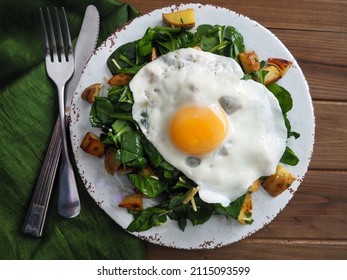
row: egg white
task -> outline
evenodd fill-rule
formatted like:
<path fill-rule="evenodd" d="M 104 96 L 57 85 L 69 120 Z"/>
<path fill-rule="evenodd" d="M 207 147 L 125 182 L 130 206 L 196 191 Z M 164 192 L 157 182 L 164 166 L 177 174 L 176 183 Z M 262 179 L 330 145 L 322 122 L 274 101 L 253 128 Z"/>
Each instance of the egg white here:
<path fill-rule="evenodd" d="M 133 117 L 139 125 L 143 133 L 165 159 L 200 186 L 199 196 L 205 201 L 211 203 L 220 203 L 225 206 L 245 193 L 250 185 L 261 176 L 267 176 L 274 173 L 286 146 L 287 132 L 279 103 L 272 93 L 264 86 L 252 80 L 241 80 L 244 74 L 238 63 L 233 59 L 193 49 L 187 48 L 168 53 L 143 67 L 134 77 L 129 84 L 134 96 Z M 221 145 L 213 151 L 197 158 L 193 158 L 193 165 L 191 156 L 177 149 L 171 142 L 168 131 L 170 119 L 177 110 L 186 105 L 222 106 L 226 111 L 229 124 L 227 136 Z"/>

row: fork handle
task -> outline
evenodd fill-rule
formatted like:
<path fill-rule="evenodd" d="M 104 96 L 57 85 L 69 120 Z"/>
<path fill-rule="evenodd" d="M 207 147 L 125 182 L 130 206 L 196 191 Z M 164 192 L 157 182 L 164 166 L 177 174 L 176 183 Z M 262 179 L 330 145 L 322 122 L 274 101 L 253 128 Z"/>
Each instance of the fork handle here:
<path fill-rule="evenodd" d="M 47 152 L 44 161 L 29 207 L 26 217 L 23 224 L 22 231 L 24 234 L 35 237 L 40 237 L 42 233 L 45 222 L 46 215 L 54 183 L 57 168 L 61 152 L 61 138 L 60 134 L 61 132 L 59 119 L 57 119 Z"/>
<path fill-rule="evenodd" d="M 65 113 L 65 98 L 64 93 L 65 85 L 61 85 L 63 86 L 58 86 L 59 102 L 59 114 L 61 131 L 62 149 L 61 164 L 58 178 L 58 211 L 61 216 L 65 218 L 73 218 L 77 216 L 80 212 L 80 203 L 79 194 L 73 167 L 70 160 L 69 156 L 69 152 L 67 138 L 67 123 Z"/>

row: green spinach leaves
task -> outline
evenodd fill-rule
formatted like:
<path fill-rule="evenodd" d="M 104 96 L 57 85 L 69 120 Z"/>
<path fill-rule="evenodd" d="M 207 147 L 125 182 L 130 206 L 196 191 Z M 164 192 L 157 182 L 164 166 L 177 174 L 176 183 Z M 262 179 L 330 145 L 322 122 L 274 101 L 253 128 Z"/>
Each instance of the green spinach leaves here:
<path fill-rule="evenodd" d="M 147 62 L 147 57 L 152 53 L 152 48 L 156 48 L 159 56 L 181 48 L 196 47 L 200 47 L 202 50 L 229 57 L 236 59 L 239 53 L 245 51 L 245 48 L 242 35 L 233 27 L 229 26 L 213 25 L 200 25 L 194 33 L 188 30 L 177 27 L 164 27 L 160 26 L 148 28 L 145 34 L 141 39 L 122 45 L 111 54 L 107 61 L 107 66 L 113 75 L 119 73 L 136 74 L 138 70 L 142 68 Z"/>

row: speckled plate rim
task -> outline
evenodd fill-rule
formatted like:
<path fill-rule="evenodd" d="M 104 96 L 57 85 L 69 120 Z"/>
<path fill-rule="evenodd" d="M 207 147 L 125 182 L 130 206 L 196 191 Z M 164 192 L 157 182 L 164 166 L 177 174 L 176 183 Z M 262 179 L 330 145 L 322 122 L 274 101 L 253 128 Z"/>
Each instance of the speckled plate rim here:
<path fill-rule="evenodd" d="M 107 68 L 106 61 L 109 55 L 118 47 L 123 44 L 141 37 L 149 26 L 163 25 L 161 14 L 180 9 L 194 8 L 196 17 L 196 25 L 207 23 L 212 24 L 231 25 L 237 28 L 243 36 L 247 50 L 255 50 L 261 59 L 265 60 L 269 57 L 279 57 L 293 61 L 293 66 L 279 83 L 292 93 L 294 106 L 288 115 L 291 121 L 293 129 L 301 133 L 301 137 L 297 140 L 289 139 L 288 144 L 300 158 L 299 165 L 286 167 L 299 179 L 292 184 L 291 188 L 275 198 L 270 197 L 262 188 L 253 195 L 254 205 L 253 211 L 254 223 L 248 226 L 243 226 L 235 221 L 219 216 L 214 216 L 205 224 L 196 226 L 188 225 L 184 232 L 179 229 L 176 222 L 169 220 L 163 225 L 155 227 L 147 231 L 133 234 L 139 238 L 160 245 L 177 248 L 188 249 L 209 249 L 224 246 L 238 241 L 256 232 L 272 221 L 284 208 L 290 200 L 305 176 L 313 152 L 315 124 L 313 107 L 308 85 L 298 64 L 290 52 L 276 36 L 258 23 L 246 17 L 225 8 L 210 5 L 194 4 L 183 4 L 159 9 L 135 19 L 113 33 L 108 38 L 95 52 L 87 64 L 76 89 L 72 102 L 71 120 L 70 125 L 72 148 L 78 171 L 90 195 L 101 208 L 118 224 L 125 229 L 132 220 L 132 216 L 124 209 L 117 207 L 122 197 L 128 194 L 131 187 L 128 181 L 123 176 L 111 176 L 106 173 L 103 160 L 89 155 L 82 151 L 79 146 L 86 132 L 90 131 L 100 135 L 100 129 L 91 127 L 89 120 L 90 105 L 80 98 L 81 93 L 88 85 L 101 82 L 106 84 L 106 79 L 112 75 Z"/>

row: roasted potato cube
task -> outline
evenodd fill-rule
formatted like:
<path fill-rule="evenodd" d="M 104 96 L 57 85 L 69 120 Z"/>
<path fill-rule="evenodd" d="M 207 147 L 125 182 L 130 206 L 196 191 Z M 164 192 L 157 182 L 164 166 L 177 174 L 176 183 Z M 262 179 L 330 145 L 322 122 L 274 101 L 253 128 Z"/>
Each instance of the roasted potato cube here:
<path fill-rule="evenodd" d="M 162 16 L 163 20 L 167 23 L 173 26 L 177 27 L 181 27 L 185 28 L 192 27 L 195 25 L 195 14 L 194 9 L 187 9 L 183 10 L 164 14 L 163 12 Z"/>
<path fill-rule="evenodd" d="M 133 75 L 129 74 L 127 74 L 119 73 L 115 75 L 108 80 L 108 84 L 112 85 L 113 86 L 121 86 L 129 84 L 129 83 L 133 77 Z"/>
<path fill-rule="evenodd" d="M 249 192 L 257 192 L 259 188 L 260 184 L 260 180 L 258 178 L 248 189 Z"/>
<path fill-rule="evenodd" d="M 251 224 L 253 221 L 252 217 L 253 201 L 250 191 L 246 195 L 245 199 L 243 204 L 239 215 L 237 219 L 238 222 L 244 225 L 249 224 Z"/>
<path fill-rule="evenodd" d="M 80 145 L 81 149 L 87 153 L 97 157 L 102 157 L 104 154 L 105 148 L 105 144 L 102 143 L 99 137 L 94 134 L 90 132 L 87 132 L 85 136 Z"/>
<path fill-rule="evenodd" d="M 276 196 L 280 194 L 291 186 L 291 185 L 296 179 L 294 175 L 292 174 L 285 168 L 281 165 L 278 165 L 275 174 L 272 175 L 267 177 L 266 178 L 262 183 L 263 188 L 271 195 L 275 197 Z"/>
<path fill-rule="evenodd" d="M 266 67 L 262 69 L 269 72 L 265 75 L 264 82 L 264 84 L 267 85 L 271 84 L 279 80 L 282 76 L 281 72 L 276 66 L 272 65 L 270 65 L 266 66 Z"/>
<path fill-rule="evenodd" d="M 138 193 L 137 193 L 126 196 L 119 204 L 119 208 L 120 207 L 132 210 L 143 210 L 143 206 L 142 195 Z"/>
<path fill-rule="evenodd" d="M 240 60 L 242 67 L 245 73 L 252 73 L 252 72 L 260 70 L 260 64 L 259 59 L 257 55 L 254 51 L 250 51 L 246 52 L 243 52 L 238 55 L 239 60 Z"/>
<path fill-rule="evenodd" d="M 96 95 L 97 96 L 99 96 L 101 88 L 102 88 L 103 84 L 99 83 L 94 83 L 96 84 L 93 84 L 84 89 L 84 90 L 81 95 L 81 97 L 84 101 L 85 100 L 90 103 L 94 103 Z"/>
<path fill-rule="evenodd" d="M 288 70 L 292 65 L 293 63 L 290 61 L 284 59 L 276 58 L 269 58 L 267 62 L 269 66 L 270 65 L 273 65 L 277 67 L 281 72 L 282 78 L 285 75 Z"/>
<path fill-rule="evenodd" d="M 109 146 L 109 147 L 106 148 L 105 153 L 105 166 L 106 170 L 109 174 L 114 175 L 115 173 L 121 165 L 121 163 L 120 161 L 116 159 L 116 154 L 117 150 L 116 149 Z"/>

